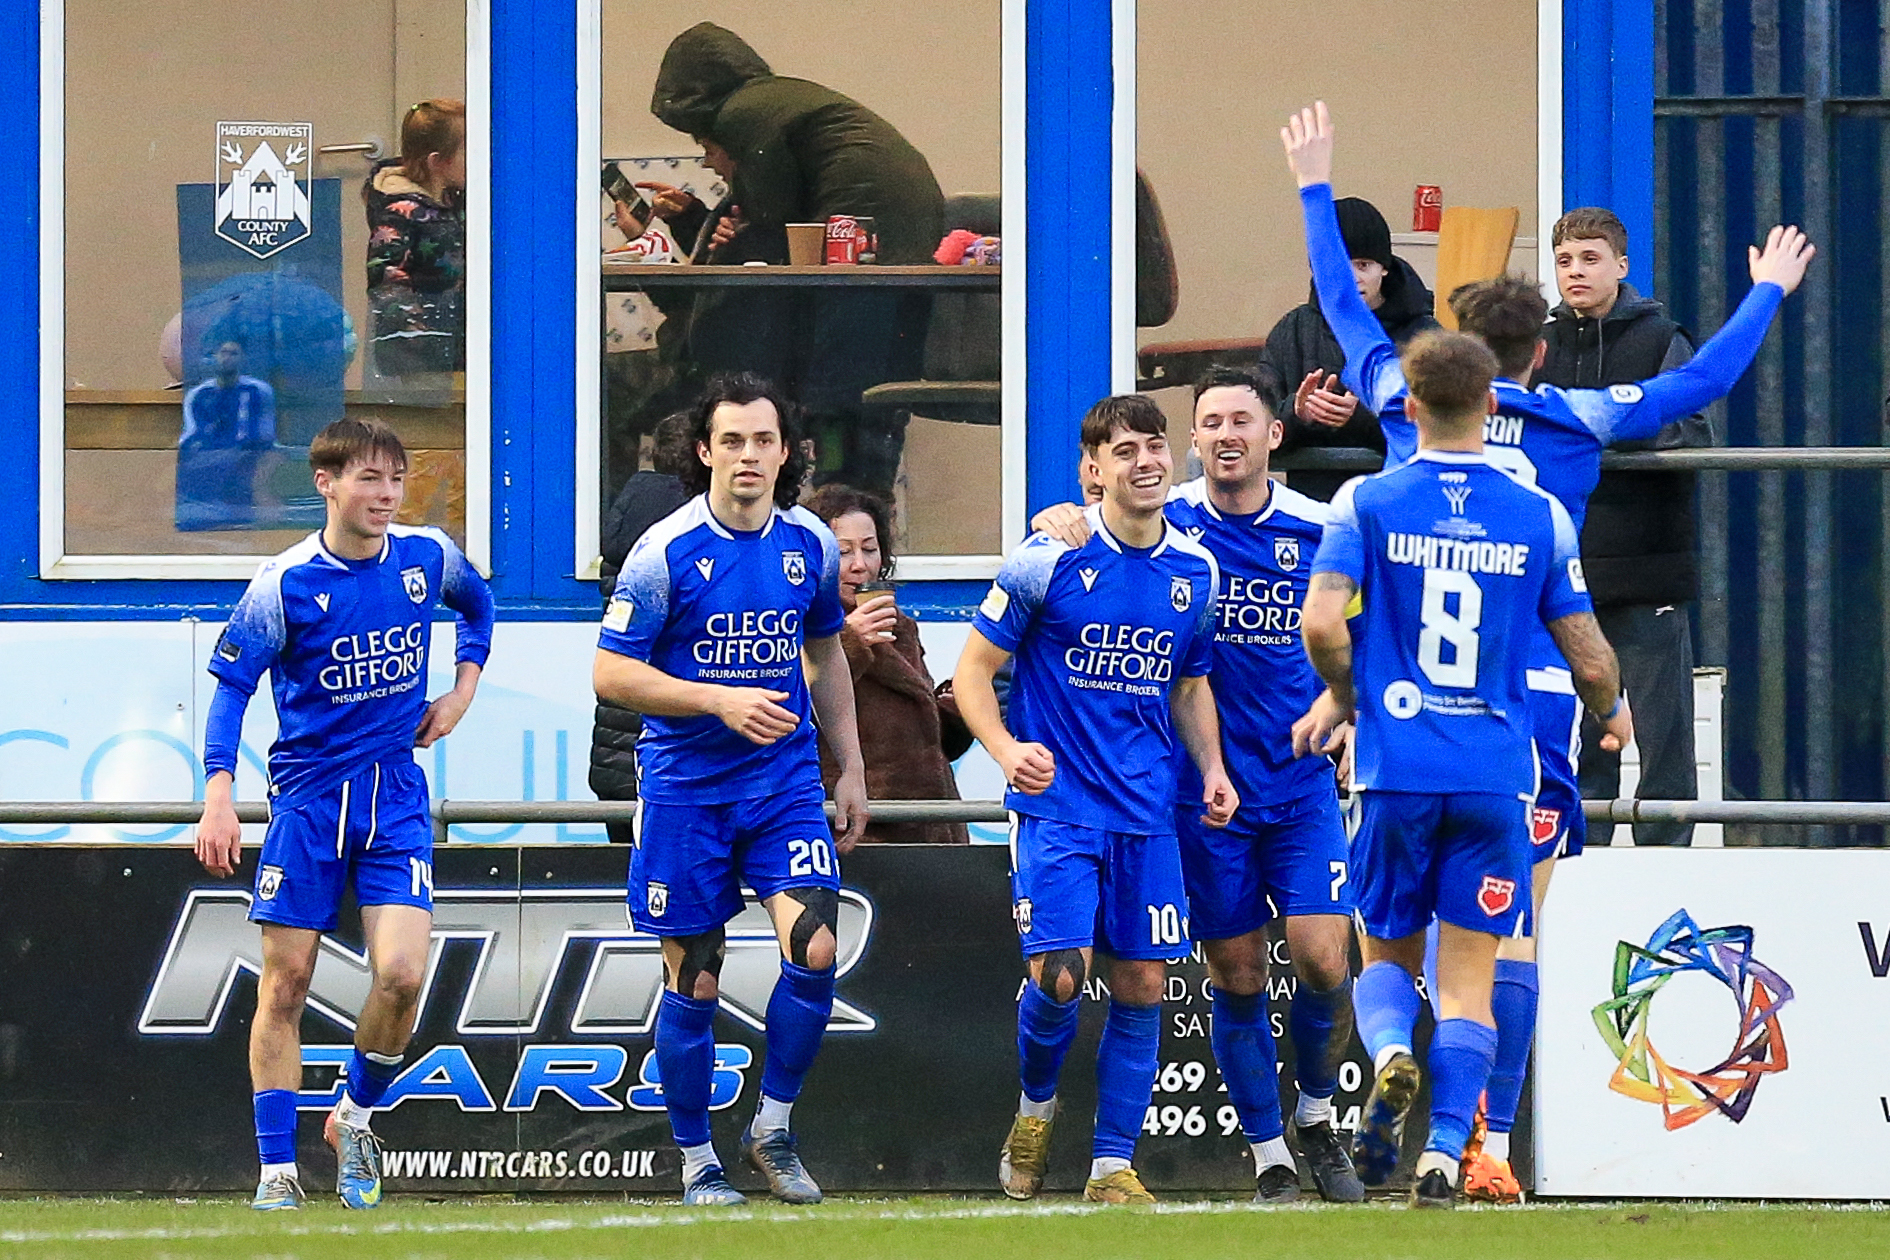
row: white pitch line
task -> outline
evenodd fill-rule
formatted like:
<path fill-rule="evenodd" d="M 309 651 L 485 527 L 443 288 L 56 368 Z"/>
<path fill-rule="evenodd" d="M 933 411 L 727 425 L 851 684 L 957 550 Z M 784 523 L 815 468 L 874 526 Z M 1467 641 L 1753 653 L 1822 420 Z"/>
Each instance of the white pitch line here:
<path fill-rule="evenodd" d="M 1019 1205 L 978 1203 L 938 1209 L 915 1207 L 873 1209 L 857 1202 L 820 1209 L 769 1208 L 690 1212 L 657 1209 L 631 1214 L 610 1214 L 586 1220 L 557 1216 L 521 1221 L 430 1221 L 397 1219 L 368 1224 L 316 1224 L 269 1228 L 259 1219 L 254 1228 L 153 1228 L 136 1230 L 0 1231 L 0 1243 L 19 1244 L 136 1241 L 190 1241 L 254 1237 L 326 1237 L 416 1235 L 504 1235 L 724 1224 L 784 1224 L 886 1221 L 920 1223 L 929 1221 L 1004 1218 L 1022 1219 L 1084 1216 L 1116 1210 L 1110 1206 L 1080 1202 Z M 1533 1203 L 1521 1210 L 1537 1212 L 1586 1212 L 1667 1207 L 1695 1211 L 1778 1211 L 1880 1212 L 1883 1202 L 1809 1203 L 1702 1201 L 1567 1202 Z M 1364 1205 L 1327 1205 L 1315 1200 L 1281 1207 L 1227 1200 L 1171 1202 L 1136 1210 L 1138 1214 L 1186 1216 L 1252 1213 L 1395 1210 L 1403 1208 L 1402 1199 L 1383 1199 Z M 1516 1211 L 1463 1203 L 1459 1211 Z"/>
<path fill-rule="evenodd" d="M 189 1241 L 258 1236 L 285 1237 L 552 1233 L 589 1230 L 741 1223 L 757 1224 L 885 1221 L 914 1222 L 997 1218 L 1044 1218 L 1088 1215 L 1113 1210 L 1107 1205 L 1081 1203 L 1026 1205 L 975 1204 L 943 1209 L 913 1208 L 870 1210 L 730 1210 L 707 1213 L 660 1211 L 607 1215 L 584 1221 L 558 1216 L 518 1222 L 389 1220 L 372 1224 L 299 1225 L 276 1229 L 260 1228 L 153 1228 L 137 1230 L 0 1231 L 0 1242 L 15 1244 L 128 1241 Z M 1238 1201 L 1196 1201 L 1158 1204 L 1138 1212 L 1159 1215 L 1213 1215 L 1319 1209 L 1321 1204 L 1296 1205 L 1284 1209 Z"/>

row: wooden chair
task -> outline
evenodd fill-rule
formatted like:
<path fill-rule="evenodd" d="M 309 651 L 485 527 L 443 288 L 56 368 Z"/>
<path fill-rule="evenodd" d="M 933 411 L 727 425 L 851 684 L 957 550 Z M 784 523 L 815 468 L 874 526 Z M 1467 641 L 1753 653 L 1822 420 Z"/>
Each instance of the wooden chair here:
<path fill-rule="evenodd" d="M 1439 230 L 1436 265 L 1435 314 L 1442 327 L 1456 329 L 1456 319 L 1449 306 L 1449 296 L 1458 286 L 1477 280 L 1493 278 L 1505 273 L 1520 222 L 1518 207 L 1484 208 L 1450 206 L 1444 209 Z"/>

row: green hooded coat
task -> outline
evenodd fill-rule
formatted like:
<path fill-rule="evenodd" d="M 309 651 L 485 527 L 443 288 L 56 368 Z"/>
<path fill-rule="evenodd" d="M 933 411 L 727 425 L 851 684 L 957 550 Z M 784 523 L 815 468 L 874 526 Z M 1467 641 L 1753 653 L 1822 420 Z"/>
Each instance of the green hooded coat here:
<path fill-rule="evenodd" d="M 881 264 L 929 263 L 943 233 L 943 195 L 926 159 L 892 125 L 858 102 L 811 81 L 774 75 L 767 64 L 739 35 L 705 21 L 677 36 L 664 55 L 652 100 L 652 113 L 666 125 L 694 137 L 706 137 L 726 149 L 736 164 L 730 197 L 754 231 L 777 243 L 780 261 L 786 261 L 785 224 L 822 221 L 834 214 L 873 216 L 879 239 Z"/>

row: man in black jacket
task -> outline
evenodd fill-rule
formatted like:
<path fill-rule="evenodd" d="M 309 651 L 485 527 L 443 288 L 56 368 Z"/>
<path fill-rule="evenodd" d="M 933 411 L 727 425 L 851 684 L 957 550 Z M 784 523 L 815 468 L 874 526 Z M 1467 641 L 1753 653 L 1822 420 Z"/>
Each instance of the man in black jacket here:
<path fill-rule="evenodd" d="M 1692 672 L 1694 664 L 1689 609 L 1698 592 L 1693 473 L 1605 471 L 1590 502 L 1581 542 L 1585 573 L 1603 631 L 1619 656 L 1625 689 L 1633 705 L 1642 773 L 1636 795 L 1644 799 L 1694 799 L 1697 786 Z M 1623 281 L 1628 269 L 1626 228 L 1610 210 L 1590 207 L 1569 211 L 1554 225 L 1552 241 L 1558 287 L 1563 298 L 1545 329 L 1547 356 L 1534 379 L 1567 388 L 1595 388 L 1640 381 L 1680 366 L 1692 358 L 1692 341 L 1658 301 L 1643 297 Z M 1619 756 L 1599 749 L 1598 732 L 1585 723 L 1579 781 L 1585 798 L 1614 798 L 1619 790 Z M 1667 425 L 1651 443 L 1623 443 L 1614 449 L 1672 449 L 1716 444 L 1709 417 L 1697 414 Z M 1689 845 L 1691 825 L 1641 822 L 1633 828 L 1636 845 Z"/>
<path fill-rule="evenodd" d="M 1339 380 L 1346 356 L 1321 312 L 1315 291 L 1308 302 L 1288 312 L 1271 330 L 1261 356 L 1262 399 L 1286 429 L 1279 453 L 1283 455 L 1305 447 L 1362 447 L 1382 452 L 1385 445 L 1376 415 L 1342 387 Z M 1390 227 L 1372 203 L 1359 198 L 1343 198 L 1334 203 L 1360 292 L 1392 340 L 1401 346 L 1416 334 L 1436 327 L 1433 296 L 1412 267 L 1393 254 Z M 1292 488 L 1326 501 L 1355 473 L 1304 471 L 1289 474 Z"/>
<path fill-rule="evenodd" d="M 692 439 L 693 415 L 682 411 L 666 418 L 654 427 L 651 467 L 634 473 L 616 495 L 605 514 L 600 534 L 601 563 L 599 585 L 607 604 L 628 553 L 645 531 L 686 503 L 689 497 L 681 479 L 690 461 L 696 458 Z M 629 801 L 638 799 L 638 774 L 635 748 L 643 727 L 640 714 L 596 698 L 588 784 L 599 800 Z M 630 844 L 635 840 L 630 823 L 606 823 L 610 843 Z"/>

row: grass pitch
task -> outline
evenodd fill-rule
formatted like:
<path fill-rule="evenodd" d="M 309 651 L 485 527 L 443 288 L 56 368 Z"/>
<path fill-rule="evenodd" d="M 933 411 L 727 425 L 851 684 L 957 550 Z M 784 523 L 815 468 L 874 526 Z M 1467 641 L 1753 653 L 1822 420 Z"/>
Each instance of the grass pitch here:
<path fill-rule="evenodd" d="M 1890 1212 L 1874 1207 L 1570 1204 L 1418 1214 L 1390 1201 L 1355 1207 L 1311 1205 L 1265 1210 L 1232 1200 L 1177 1201 L 1149 1209 L 1106 1209 L 1058 1198 L 1019 1206 L 998 1199 L 941 1197 L 902 1200 L 842 1198 L 816 1208 L 755 1207 L 710 1213 L 647 1201 L 555 1202 L 487 1198 L 443 1201 L 396 1197 L 376 1213 L 348 1213 L 325 1199 L 298 1213 L 258 1214 L 236 1199 L 0 1199 L 0 1254 L 22 1258 L 73 1256 L 440 1258 L 479 1260 L 486 1257 L 831 1257 L 835 1260 L 1027 1257 L 1031 1260 L 1143 1260 L 1169 1256 L 1437 1260 L 1562 1257 L 1602 1260 L 1784 1260 L 1879 1260 L 1890 1253 Z"/>

